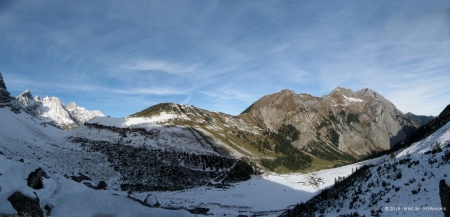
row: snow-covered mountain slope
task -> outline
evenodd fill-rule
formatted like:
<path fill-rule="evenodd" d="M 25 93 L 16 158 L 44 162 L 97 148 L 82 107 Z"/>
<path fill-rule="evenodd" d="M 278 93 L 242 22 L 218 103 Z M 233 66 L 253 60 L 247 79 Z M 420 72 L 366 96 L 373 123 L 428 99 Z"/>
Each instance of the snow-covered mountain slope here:
<path fill-rule="evenodd" d="M 135 126 L 141 123 L 145 124 L 149 123 L 153 125 L 172 126 L 179 126 L 194 129 L 211 138 L 213 142 L 227 151 L 231 155 L 237 158 L 247 157 L 248 158 L 258 159 L 269 156 L 258 151 L 259 144 L 254 144 L 257 136 L 261 136 L 262 130 L 260 127 L 246 123 L 241 119 L 237 117 L 218 112 L 212 112 L 189 105 L 169 103 L 162 103 L 150 107 L 129 117 L 125 118 L 124 122 L 117 125 L 118 127 L 131 126 Z M 239 136 L 240 133 L 247 134 L 246 138 Z"/>
<path fill-rule="evenodd" d="M 84 108 L 77 106 L 74 102 L 70 103 L 66 106 L 61 102 L 59 98 L 55 97 L 49 97 L 47 96 L 42 99 L 39 96 L 33 97 L 30 91 L 26 90 L 18 96 L 16 98 L 14 105 L 18 106 L 24 111 L 32 115 L 33 116 L 62 129 L 69 130 L 74 128 L 95 117 L 100 117 L 104 116 L 101 112 L 96 110 L 90 111 Z"/>
<path fill-rule="evenodd" d="M 151 118 L 134 118 L 130 117 L 124 118 L 97 117 L 87 122 L 73 131 L 71 137 L 79 137 L 94 140 L 107 141 L 113 143 L 121 143 L 136 147 L 144 146 L 151 149 L 172 151 L 221 156 L 230 156 L 224 148 L 215 143 L 211 137 L 203 132 L 191 127 L 168 125 L 161 125 L 154 123 L 172 117 L 169 113 Z"/>
<path fill-rule="evenodd" d="M 134 216 L 138 217 L 143 216 L 171 216 L 175 217 L 182 216 L 194 216 L 187 211 L 183 210 L 169 210 L 158 208 L 151 208 L 144 206 L 137 202 L 128 198 L 115 195 L 111 192 L 104 190 L 94 190 L 81 183 L 78 183 L 56 173 L 52 173 L 48 174 L 48 178 L 42 180 L 44 188 L 40 189 L 33 189 L 27 185 L 27 178 L 30 173 L 43 166 L 35 161 L 29 161 L 19 162 L 11 160 L 4 156 L 0 155 L 0 214 L 13 214 L 18 213 L 8 200 L 13 193 L 18 192 L 30 198 L 39 198 L 39 203 L 42 210 L 46 210 L 46 216 Z M 46 206 L 51 209 L 45 209 Z"/>
<path fill-rule="evenodd" d="M 12 183 L 7 167 L 2 166 L 9 164 L 37 165 L 30 168 L 26 167 L 19 176 L 24 177 L 39 166 L 56 182 L 63 176 L 75 180 L 79 180 L 83 177 L 89 177 L 81 183 L 88 186 L 96 186 L 103 180 L 108 187 L 109 191 L 108 197 L 103 194 L 97 197 L 97 193 L 93 193 L 92 200 L 98 200 L 106 196 L 103 208 L 105 211 L 108 203 L 116 204 L 124 200 L 110 194 L 119 194 L 125 196 L 124 192 L 138 192 L 156 190 L 177 190 L 202 186 L 227 186 L 232 183 L 248 180 L 253 172 L 252 168 L 241 161 L 223 156 L 213 149 L 197 147 L 190 150 L 175 147 L 171 149 L 164 147 L 164 143 L 158 140 L 165 140 L 171 144 L 184 145 L 181 138 L 190 136 L 194 139 L 198 132 L 192 132 L 188 129 L 178 129 L 160 132 L 152 127 L 126 129 L 94 127 L 95 124 L 86 125 L 71 131 L 65 131 L 54 127 L 24 112 L 14 113 L 9 105 L 0 109 L 0 155 L 5 158 L 1 168 L 7 168 L 0 172 L 1 199 L 9 198 L 16 188 L 26 188 L 22 184 L 18 187 Z M 78 201 L 81 205 L 84 200 L 89 201 L 89 191 L 65 193 L 60 197 L 48 193 L 62 191 L 61 188 L 79 188 L 71 185 L 50 183 L 44 182 L 45 193 L 39 196 L 42 210 L 49 200 L 61 213 L 68 210 L 70 200 Z M 115 141 L 109 137 L 118 137 L 118 132 L 122 135 L 127 135 L 131 141 L 142 141 L 138 144 L 128 144 L 124 141 Z M 87 207 L 72 213 L 83 214 L 82 210 L 95 214 L 98 210 L 84 203 Z M 0 207 L 0 212 L 12 213 L 11 206 Z M 151 144 L 150 139 L 157 139 L 155 148 Z M 178 141 L 174 140 L 173 136 L 179 136 Z M 206 141 L 198 144 L 207 145 Z M 53 185 L 59 186 L 55 190 Z M 26 195 L 33 196 L 24 191 Z"/>
<path fill-rule="evenodd" d="M 450 185 L 450 121 L 438 130 L 428 137 L 395 154 L 379 158 L 380 162 L 362 167 L 353 174 L 334 186 L 321 192 L 316 196 L 305 203 L 298 205 L 293 209 L 286 212 L 281 216 L 311 216 L 318 215 L 329 216 L 348 215 L 357 216 L 361 215 L 406 216 L 443 216 L 443 209 L 449 209 L 441 204 L 440 191 L 440 180 Z"/>
<path fill-rule="evenodd" d="M 65 109 L 69 112 L 73 119 L 75 119 L 79 125 L 96 117 L 102 117 L 105 115 L 104 114 L 97 110 L 93 110 L 91 111 L 86 109 L 82 107 L 77 106 L 74 102 L 72 102 L 65 106 Z"/>
<path fill-rule="evenodd" d="M 17 114 L 11 111 L 9 107 L 0 108 L 0 139 L 0 151 L 8 158 L 16 161 L 21 159 L 38 162 L 43 166 L 49 170 L 62 175 L 70 175 L 77 174 L 78 171 L 85 172 L 87 171 L 96 174 L 91 176 L 94 182 L 98 182 L 102 180 L 111 180 L 118 179 L 119 175 L 109 166 L 105 157 L 99 153 L 93 152 L 83 152 L 81 147 L 69 142 L 66 138 L 71 135 L 71 132 L 62 130 L 47 124 L 43 121 L 35 118 L 24 112 Z"/>

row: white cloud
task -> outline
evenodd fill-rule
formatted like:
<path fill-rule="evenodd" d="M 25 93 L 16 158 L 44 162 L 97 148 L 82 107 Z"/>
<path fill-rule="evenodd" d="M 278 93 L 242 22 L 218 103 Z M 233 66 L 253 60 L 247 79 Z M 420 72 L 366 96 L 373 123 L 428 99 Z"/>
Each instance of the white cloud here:
<path fill-rule="evenodd" d="M 198 64 L 185 65 L 174 63 L 170 63 L 166 61 L 141 60 L 136 60 L 138 61 L 129 61 L 130 63 L 125 65 L 124 68 L 130 70 L 135 70 L 150 71 L 155 70 L 162 71 L 166 72 L 170 74 L 180 74 L 194 71 L 197 68 Z"/>
<path fill-rule="evenodd" d="M 289 48 L 290 46 L 289 44 L 285 43 L 286 44 L 282 44 L 277 46 L 273 48 L 266 52 L 270 53 L 274 53 L 283 51 Z"/>
<path fill-rule="evenodd" d="M 150 88 L 139 88 L 119 89 L 105 89 L 114 92 L 123 94 L 142 95 L 184 95 L 190 91 L 186 90 L 169 87 L 152 87 Z"/>

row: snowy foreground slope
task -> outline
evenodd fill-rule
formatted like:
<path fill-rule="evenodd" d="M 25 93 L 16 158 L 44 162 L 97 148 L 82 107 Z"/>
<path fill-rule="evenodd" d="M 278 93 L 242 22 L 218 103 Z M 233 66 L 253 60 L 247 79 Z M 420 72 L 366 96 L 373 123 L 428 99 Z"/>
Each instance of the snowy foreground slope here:
<path fill-rule="evenodd" d="M 440 183 L 442 179 L 450 185 L 450 122 L 449 122 L 427 138 L 413 144 L 409 147 L 400 151 L 395 155 L 378 158 L 378 162 L 361 168 L 353 175 L 329 189 L 323 191 L 306 203 L 297 206 L 293 209 L 286 212 L 281 216 L 312 216 L 316 215 L 333 216 L 343 215 L 356 216 L 444 216 L 443 210 L 450 207 L 442 207 L 440 195 Z"/>
<path fill-rule="evenodd" d="M 191 214 L 183 210 L 167 210 L 159 208 L 151 208 L 144 206 L 132 200 L 119 196 L 114 195 L 107 191 L 98 191 L 91 189 L 84 185 L 65 178 L 57 174 L 51 174 L 48 179 L 43 179 L 44 188 L 39 190 L 28 188 L 26 179 L 29 173 L 42 166 L 35 162 L 16 162 L 8 159 L 0 155 L 0 174 L 0 213 L 16 213 L 16 211 L 7 199 L 13 192 L 19 191 L 23 194 L 34 199 L 38 195 L 43 210 L 46 205 L 52 208 L 50 216 L 84 216 L 105 215 L 112 214 L 112 216 L 191 216 Z"/>

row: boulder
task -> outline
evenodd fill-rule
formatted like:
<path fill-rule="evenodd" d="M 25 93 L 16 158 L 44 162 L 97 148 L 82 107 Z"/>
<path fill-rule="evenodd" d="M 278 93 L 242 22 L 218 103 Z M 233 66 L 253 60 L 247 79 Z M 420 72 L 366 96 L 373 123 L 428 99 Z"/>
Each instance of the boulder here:
<path fill-rule="evenodd" d="M 86 180 L 88 181 L 92 181 L 92 179 L 86 175 L 82 174 L 83 173 L 79 173 L 78 172 L 79 176 L 72 176 L 71 179 L 77 182 L 81 182 Z"/>
<path fill-rule="evenodd" d="M 8 199 L 15 210 L 18 212 L 19 216 L 36 216 L 43 217 L 43 210 L 40 208 L 39 199 L 36 194 L 36 198 L 32 198 L 24 195 L 21 192 L 17 191 L 18 192 L 13 193 Z"/>
<path fill-rule="evenodd" d="M 148 194 L 145 200 L 144 199 L 144 203 L 151 207 L 159 207 L 160 205 L 160 204 L 157 199 L 156 196 L 152 195 L 153 194 Z"/>
<path fill-rule="evenodd" d="M 48 178 L 47 174 L 39 167 L 39 168 L 34 171 L 35 172 L 30 173 L 27 179 L 27 185 L 32 188 L 35 189 L 41 189 L 43 188 L 42 177 Z"/>
<path fill-rule="evenodd" d="M 106 182 L 102 181 L 100 181 L 97 186 L 96 189 L 98 190 L 102 190 L 107 188 L 107 186 Z"/>

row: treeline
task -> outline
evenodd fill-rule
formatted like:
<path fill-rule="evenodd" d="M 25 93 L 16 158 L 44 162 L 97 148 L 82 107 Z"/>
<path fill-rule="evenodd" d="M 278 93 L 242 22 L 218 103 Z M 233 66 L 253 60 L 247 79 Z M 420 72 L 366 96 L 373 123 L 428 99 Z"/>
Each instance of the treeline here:
<path fill-rule="evenodd" d="M 312 159 L 309 155 L 305 154 L 291 144 L 294 141 L 299 139 L 300 133 L 293 125 L 289 124 L 287 125 L 283 124 L 278 130 L 279 131 L 275 132 L 268 130 L 264 131 L 263 134 L 273 140 L 275 144 L 275 152 L 284 154 L 284 156 L 276 158 L 272 160 L 266 159 L 261 159 L 261 164 L 269 170 L 274 171 L 278 167 L 282 165 L 288 169 L 293 171 L 306 168 L 310 166 Z"/>
<path fill-rule="evenodd" d="M 266 154 L 269 152 L 267 151 L 272 151 L 272 147 L 266 136 L 263 140 L 261 137 L 255 135 L 255 134 L 238 130 L 236 133 L 236 137 L 240 139 L 243 139 L 244 143 L 248 143 L 253 147 L 257 149 L 260 153 Z M 235 131 L 231 131 L 234 133 L 235 133 Z"/>

